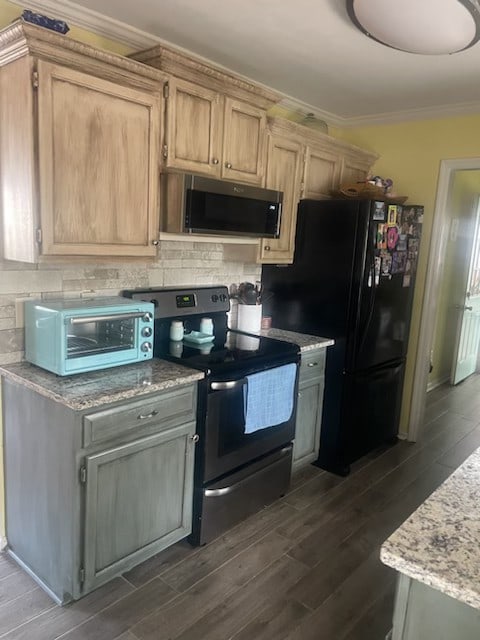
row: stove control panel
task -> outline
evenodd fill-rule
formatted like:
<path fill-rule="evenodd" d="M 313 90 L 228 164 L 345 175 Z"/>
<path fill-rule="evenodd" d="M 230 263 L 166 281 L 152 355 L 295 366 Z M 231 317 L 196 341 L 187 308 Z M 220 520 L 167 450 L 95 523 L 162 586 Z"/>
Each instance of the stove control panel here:
<path fill-rule="evenodd" d="M 153 303 L 155 308 L 155 319 L 175 317 L 182 317 L 195 314 L 206 314 L 218 312 L 228 312 L 230 308 L 228 289 L 224 286 L 208 286 L 194 287 L 171 287 L 128 290 L 123 292 L 124 296 Z"/>

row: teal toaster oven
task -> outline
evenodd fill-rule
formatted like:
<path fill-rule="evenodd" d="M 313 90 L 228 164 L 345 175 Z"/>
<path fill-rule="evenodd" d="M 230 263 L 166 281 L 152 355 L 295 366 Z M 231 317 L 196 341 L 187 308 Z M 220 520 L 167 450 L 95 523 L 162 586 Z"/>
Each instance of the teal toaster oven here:
<path fill-rule="evenodd" d="M 139 362 L 152 358 L 154 330 L 154 307 L 152 303 L 117 297 L 99 298 L 90 299 L 30 300 L 25 302 L 25 357 L 29 362 L 62 376 Z"/>

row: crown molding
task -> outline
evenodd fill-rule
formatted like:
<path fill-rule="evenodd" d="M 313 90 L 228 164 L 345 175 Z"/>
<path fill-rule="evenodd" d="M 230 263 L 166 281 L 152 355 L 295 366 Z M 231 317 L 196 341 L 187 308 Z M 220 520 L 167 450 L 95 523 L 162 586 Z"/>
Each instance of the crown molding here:
<path fill-rule="evenodd" d="M 45 14 L 49 15 L 54 18 L 63 20 L 71 24 L 130 47 L 135 50 L 146 48 L 162 42 L 160 38 L 97 12 L 83 7 L 67 0 L 8 0 L 13 4 Z"/>
<path fill-rule="evenodd" d="M 342 124 L 338 126 L 346 128 L 365 126 L 396 124 L 415 121 L 438 119 L 477 114 L 480 114 L 480 102 L 469 102 L 450 105 L 442 105 L 384 113 L 374 114 L 365 116 L 346 118 L 340 118 Z"/>

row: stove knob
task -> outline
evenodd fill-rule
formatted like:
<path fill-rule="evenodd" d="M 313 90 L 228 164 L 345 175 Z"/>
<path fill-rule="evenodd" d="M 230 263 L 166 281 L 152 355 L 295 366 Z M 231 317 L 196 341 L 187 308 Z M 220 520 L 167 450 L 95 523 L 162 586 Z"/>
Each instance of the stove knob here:
<path fill-rule="evenodd" d="M 141 346 L 141 350 L 142 352 L 147 353 L 151 351 L 152 349 L 152 344 L 149 342 L 143 342 Z"/>
<path fill-rule="evenodd" d="M 153 332 L 151 327 L 144 327 L 141 332 L 141 335 L 144 337 L 149 337 L 152 335 L 152 331 Z"/>
<path fill-rule="evenodd" d="M 149 312 L 148 312 L 144 314 L 142 318 L 142 321 L 148 323 L 152 322 L 152 314 Z"/>
<path fill-rule="evenodd" d="M 220 296 L 220 300 L 223 302 L 225 302 L 227 299 L 227 295 L 225 294 L 221 294 Z"/>
<path fill-rule="evenodd" d="M 213 294 L 211 297 L 212 302 L 216 303 L 217 301 L 218 303 L 218 299 L 219 299 L 217 294 Z"/>

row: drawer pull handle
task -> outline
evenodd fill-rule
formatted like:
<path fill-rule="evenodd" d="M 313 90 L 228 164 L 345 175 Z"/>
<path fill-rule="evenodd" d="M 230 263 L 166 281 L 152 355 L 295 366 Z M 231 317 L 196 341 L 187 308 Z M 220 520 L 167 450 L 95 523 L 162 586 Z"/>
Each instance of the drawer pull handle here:
<path fill-rule="evenodd" d="M 308 365 L 306 366 L 311 367 L 318 366 L 318 362 L 311 362 L 313 363 L 308 363 Z"/>
<path fill-rule="evenodd" d="M 158 411 L 154 410 L 148 414 L 141 414 L 137 416 L 137 419 L 140 420 L 148 419 L 153 417 L 157 415 L 158 413 Z"/>

